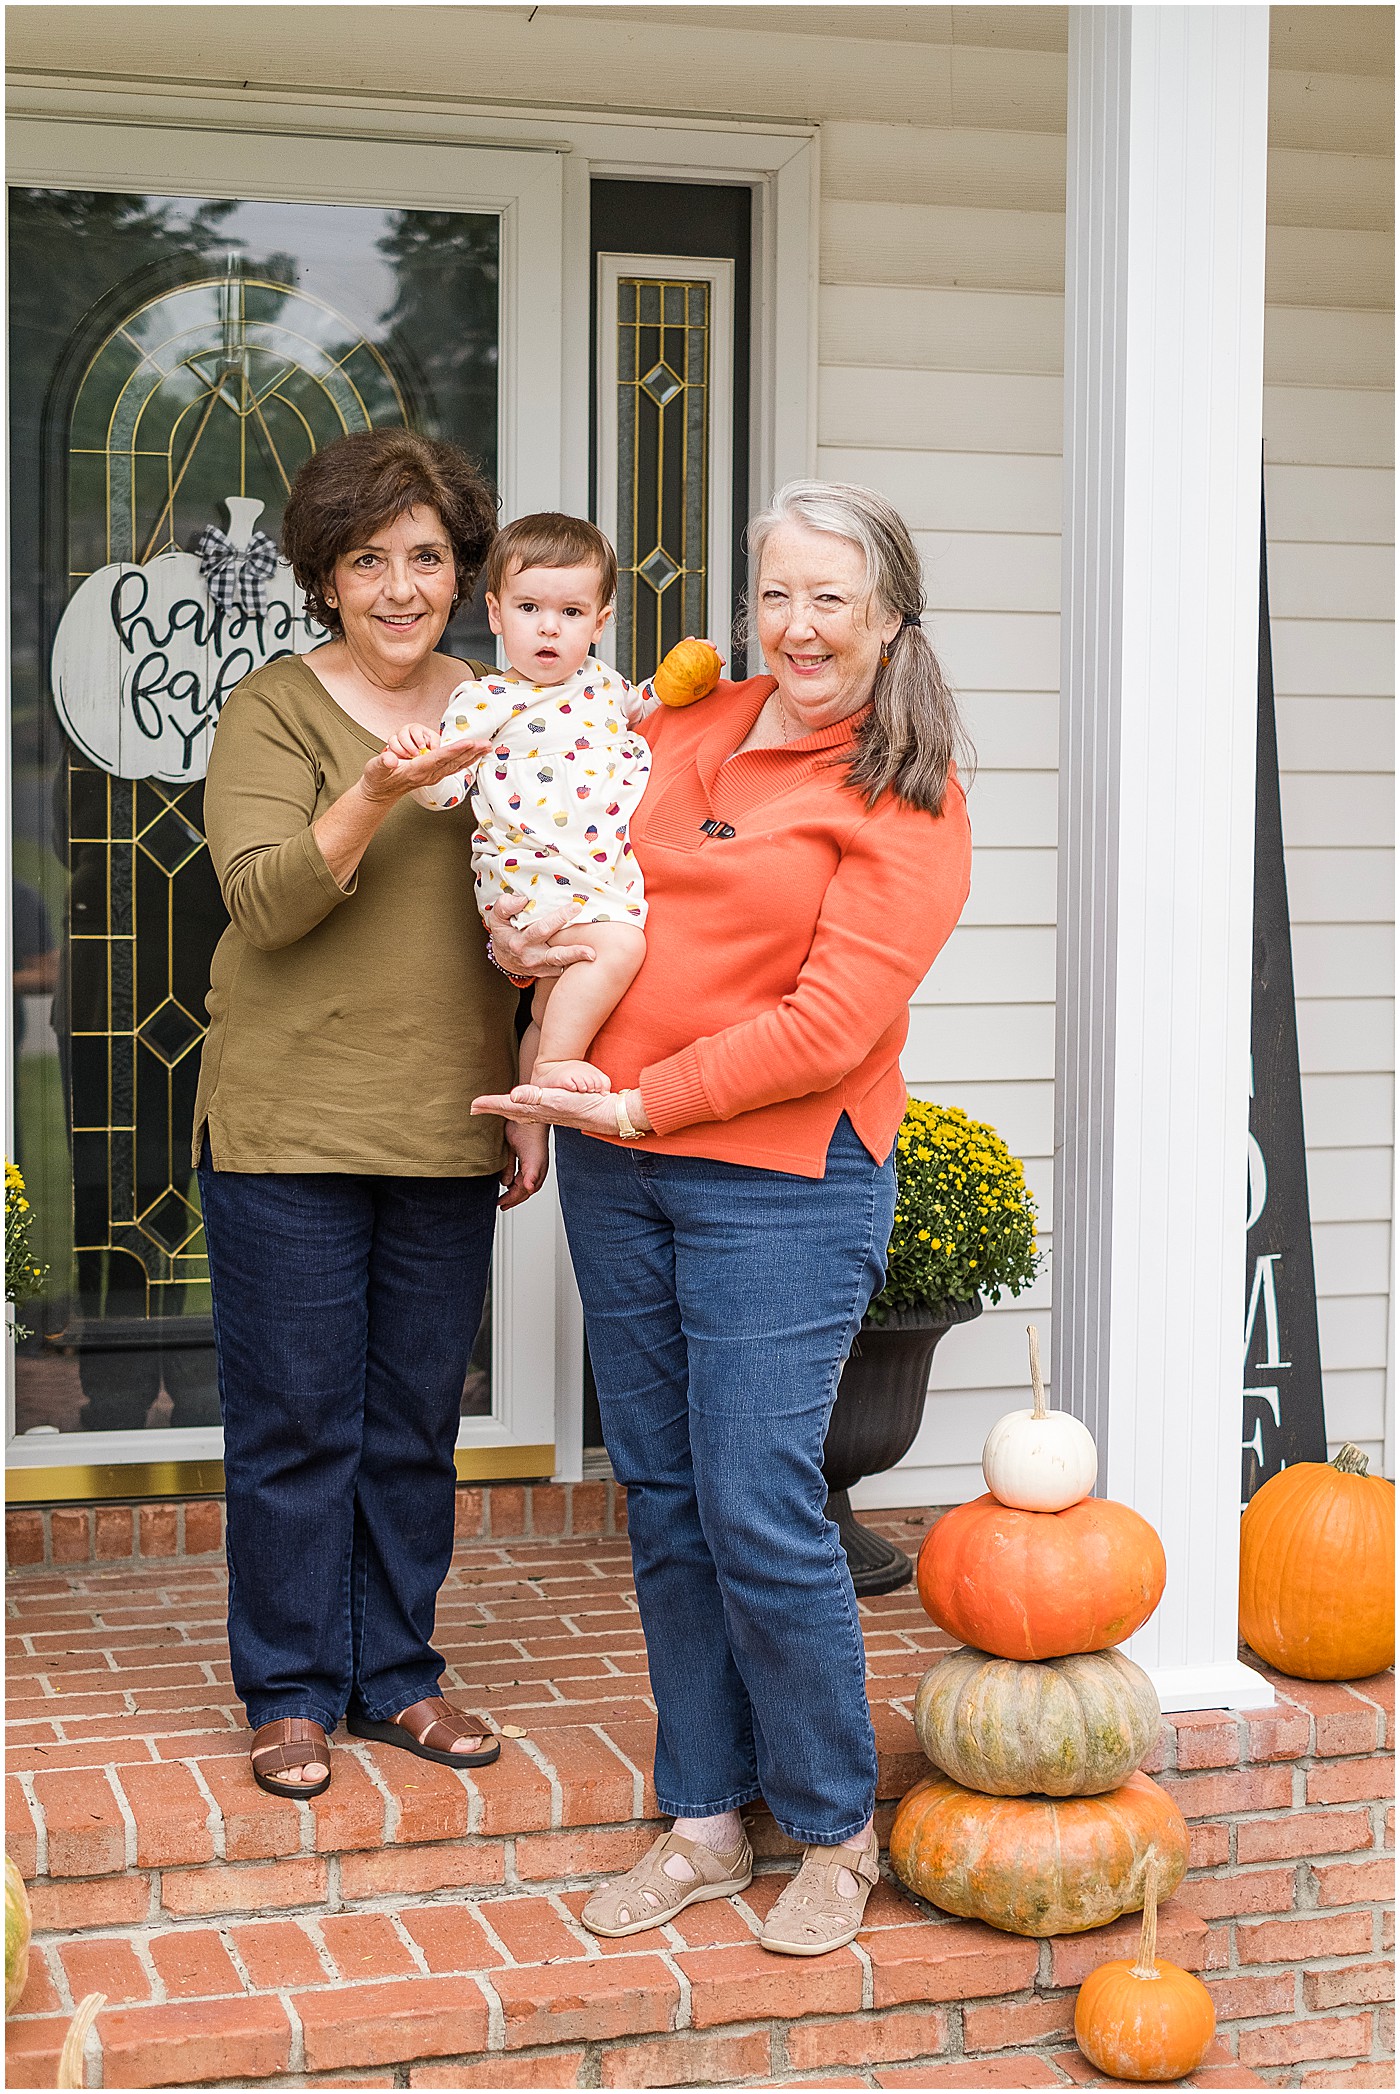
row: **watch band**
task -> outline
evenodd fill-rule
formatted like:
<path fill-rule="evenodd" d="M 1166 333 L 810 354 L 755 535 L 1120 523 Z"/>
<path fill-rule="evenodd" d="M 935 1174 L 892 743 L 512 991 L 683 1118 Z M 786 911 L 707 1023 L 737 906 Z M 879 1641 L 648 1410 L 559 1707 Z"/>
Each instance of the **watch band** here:
<path fill-rule="evenodd" d="M 625 1100 L 626 1092 L 619 1092 L 614 1095 L 614 1100 L 619 1138 L 625 1141 L 640 1139 L 641 1131 L 633 1124 L 627 1111 Z"/>

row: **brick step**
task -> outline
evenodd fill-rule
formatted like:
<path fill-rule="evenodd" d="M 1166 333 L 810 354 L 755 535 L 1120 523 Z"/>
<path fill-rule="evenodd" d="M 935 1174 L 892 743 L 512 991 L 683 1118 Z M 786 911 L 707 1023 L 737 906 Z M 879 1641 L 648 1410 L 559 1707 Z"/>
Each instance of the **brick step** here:
<path fill-rule="evenodd" d="M 598 1941 L 578 1924 L 587 1888 L 524 1896 L 502 1886 L 407 1900 L 392 1894 L 308 1916 L 89 1928 L 77 1936 L 36 1939 L 29 1984 L 8 2029 L 7 2085 L 51 2086 L 68 2012 L 88 1990 L 108 1995 L 89 2048 L 88 2084 L 150 2087 L 229 2083 L 395 2085 L 461 2087 L 724 2084 L 1034 2086 L 1101 2083 L 1070 2044 L 1074 1990 L 1090 1968 L 1135 1940 L 1135 1920 L 1076 1939 L 1036 1944 L 933 1913 L 886 1880 L 875 1890 L 858 1943 L 820 1959 L 778 1959 L 754 1939 L 788 1872 L 767 1867 L 740 1898 L 695 1907 L 653 1934 L 617 1942 Z M 1161 1951 L 1190 1968 L 1209 1968 L 1213 1941 L 1207 1923 L 1179 1898 L 1161 1913 Z M 1222 2044 L 1190 2085 L 1239 2087 L 1265 2084 Z"/>

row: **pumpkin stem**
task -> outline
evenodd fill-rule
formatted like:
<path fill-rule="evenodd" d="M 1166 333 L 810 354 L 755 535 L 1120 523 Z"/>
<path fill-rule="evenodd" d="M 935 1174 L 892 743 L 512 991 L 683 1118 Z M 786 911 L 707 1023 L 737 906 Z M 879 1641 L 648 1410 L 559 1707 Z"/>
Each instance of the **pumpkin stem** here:
<path fill-rule="evenodd" d="M 1365 1453 L 1351 1443 L 1344 1443 L 1330 1464 L 1341 1473 L 1353 1473 L 1364 1476 L 1368 1473 L 1369 1460 Z"/>
<path fill-rule="evenodd" d="M 1045 1393 L 1040 1362 L 1038 1332 L 1036 1326 L 1031 1325 L 1026 1328 L 1029 1342 L 1030 1368 L 1033 1391 L 1033 1415 L 1037 1420 L 1046 1417 Z"/>
<path fill-rule="evenodd" d="M 1155 1958 L 1157 1931 L 1157 1857 L 1153 1854 L 1148 1857 L 1145 1872 L 1145 1890 L 1142 1923 L 1137 1960 L 1132 1969 L 1132 1976 L 1142 1979 L 1155 1979 L 1158 1975 Z"/>

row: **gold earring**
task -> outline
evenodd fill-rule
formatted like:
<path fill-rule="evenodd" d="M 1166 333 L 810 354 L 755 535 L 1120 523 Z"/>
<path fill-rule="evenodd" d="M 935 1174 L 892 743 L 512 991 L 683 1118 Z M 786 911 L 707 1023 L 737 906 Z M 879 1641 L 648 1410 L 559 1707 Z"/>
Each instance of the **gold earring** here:
<path fill-rule="evenodd" d="M 881 659 L 881 666 L 887 666 L 891 658 L 887 647 L 886 647 L 882 650 Z"/>

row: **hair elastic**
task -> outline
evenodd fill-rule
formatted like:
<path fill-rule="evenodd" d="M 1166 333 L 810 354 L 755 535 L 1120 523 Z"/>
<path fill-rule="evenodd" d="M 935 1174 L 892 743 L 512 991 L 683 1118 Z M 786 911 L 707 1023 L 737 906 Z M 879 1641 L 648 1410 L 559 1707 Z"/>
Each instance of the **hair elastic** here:
<path fill-rule="evenodd" d="M 922 619 L 922 614 L 906 614 L 902 617 L 901 626 L 907 628 L 912 627 L 917 628 L 921 627 Z"/>

